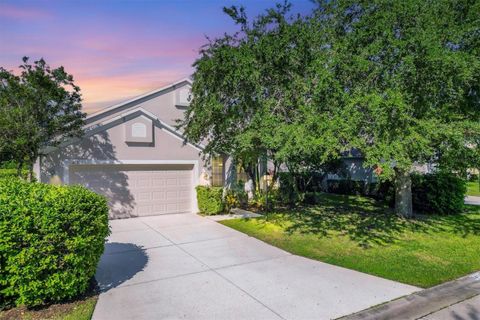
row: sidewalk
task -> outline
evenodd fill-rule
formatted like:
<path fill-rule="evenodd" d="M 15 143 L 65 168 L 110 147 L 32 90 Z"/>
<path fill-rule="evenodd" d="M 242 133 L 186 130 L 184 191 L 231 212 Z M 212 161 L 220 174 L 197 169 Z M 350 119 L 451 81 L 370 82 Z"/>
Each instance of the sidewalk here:
<path fill-rule="evenodd" d="M 479 205 L 480 207 L 480 197 L 474 196 L 466 196 L 465 199 L 465 204 L 474 205 Z"/>
<path fill-rule="evenodd" d="M 426 320 L 455 319 L 475 320 L 480 318 L 480 271 L 479 272 L 421 291 L 357 313 L 341 318 L 341 320 L 391 320 L 395 319 L 408 320 L 413 320 L 422 319 Z M 459 317 L 451 316 L 454 314 L 462 314 L 466 317 Z"/>

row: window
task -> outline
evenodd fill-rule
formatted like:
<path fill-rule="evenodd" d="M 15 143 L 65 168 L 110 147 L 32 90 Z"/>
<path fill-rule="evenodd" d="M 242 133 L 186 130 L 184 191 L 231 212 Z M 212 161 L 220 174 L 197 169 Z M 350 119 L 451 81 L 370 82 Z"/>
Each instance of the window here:
<path fill-rule="evenodd" d="M 223 157 L 215 157 L 213 158 L 212 159 L 212 176 L 211 174 L 212 182 L 212 186 L 223 186 L 224 182 Z"/>
<path fill-rule="evenodd" d="M 191 92 L 189 88 L 185 88 L 178 90 L 176 96 L 176 105 L 179 106 L 187 106 L 190 104 L 191 98 Z"/>
<path fill-rule="evenodd" d="M 141 138 L 146 138 L 147 136 L 147 128 L 145 124 L 141 123 L 134 123 L 131 128 L 131 135 L 132 137 Z"/>

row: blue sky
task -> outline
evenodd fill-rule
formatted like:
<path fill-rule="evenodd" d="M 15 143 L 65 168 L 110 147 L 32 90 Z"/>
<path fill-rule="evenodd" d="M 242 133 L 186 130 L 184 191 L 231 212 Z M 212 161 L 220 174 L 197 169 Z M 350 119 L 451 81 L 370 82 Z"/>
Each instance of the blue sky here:
<path fill-rule="evenodd" d="M 0 66 L 15 71 L 23 56 L 28 56 L 32 59 L 44 58 L 53 67 L 63 65 L 68 72 L 73 74 L 77 84 L 82 88 L 85 108 L 87 112 L 92 112 L 108 105 L 162 86 L 189 75 L 194 71 L 191 66 L 198 54 L 198 50 L 205 42 L 205 36 L 214 37 L 237 30 L 232 20 L 221 11 L 224 6 L 242 5 L 246 8 L 248 16 L 252 17 L 275 5 L 276 1 L 262 0 L 252 1 L 186 0 L 170 1 L 148 0 L 128 0 L 44 1 L 0 0 Z M 314 5 L 308 0 L 292 1 L 294 12 L 308 12 Z"/>

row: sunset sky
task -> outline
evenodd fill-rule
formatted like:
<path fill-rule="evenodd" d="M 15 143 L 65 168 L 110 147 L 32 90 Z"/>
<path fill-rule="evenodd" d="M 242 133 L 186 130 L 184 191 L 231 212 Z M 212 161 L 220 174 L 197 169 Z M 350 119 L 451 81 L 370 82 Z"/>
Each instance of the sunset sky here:
<path fill-rule="evenodd" d="M 73 74 L 76 82 L 82 89 L 85 111 L 90 113 L 130 97 L 141 94 L 190 75 L 193 71 L 191 66 L 198 54 L 198 49 L 206 42 L 205 36 L 214 37 L 237 29 L 229 17 L 222 12 L 222 6 L 244 5 L 249 16 L 254 16 L 274 5 L 277 1 L 257 0 L 223 0 L 164 0 L 160 1 L 92 0 L 82 1 L 0 0 L 0 66 L 15 71 L 23 56 L 28 56 L 33 60 L 43 57 L 52 67 L 64 66 L 67 72 Z M 294 12 L 308 11 L 313 5 L 307 0 L 293 1 Z"/>

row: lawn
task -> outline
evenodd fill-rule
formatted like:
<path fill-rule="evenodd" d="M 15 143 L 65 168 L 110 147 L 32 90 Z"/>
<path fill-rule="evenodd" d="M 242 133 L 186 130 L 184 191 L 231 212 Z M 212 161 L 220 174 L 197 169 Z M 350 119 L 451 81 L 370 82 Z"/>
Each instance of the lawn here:
<path fill-rule="evenodd" d="M 472 196 L 479 196 L 480 198 L 480 189 L 479 182 L 477 181 L 475 182 L 467 182 L 467 195 Z"/>
<path fill-rule="evenodd" d="M 294 210 L 280 210 L 261 218 L 228 220 L 221 222 L 226 225 L 292 253 L 404 283 L 426 288 L 480 270 L 480 207 L 468 206 L 463 214 L 447 216 L 418 216 L 414 219 L 407 220 L 396 217 L 386 205 L 365 197 L 324 194 L 321 198 L 320 205 L 298 208 Z"/>
<path fill-rule="evenodd" d="M 72 302 L 60 304 L 55 304 L 44 308 L 31 310 L 21 307 L 15 308 L 5 311 L 0 311 L 0 320 L 90 320 L 92 316 L 98 297 L 96 296 L 91 296 Z"/>

